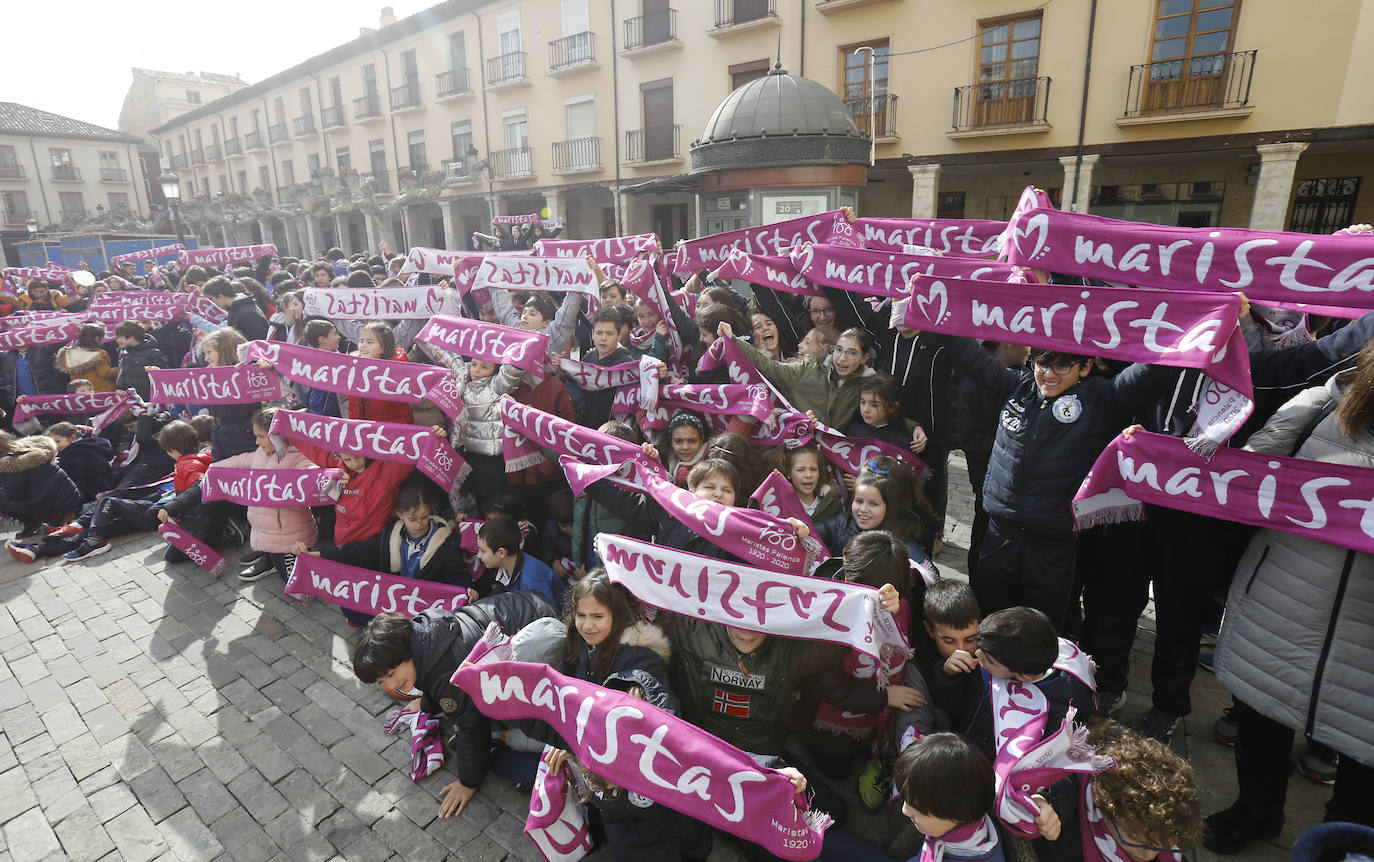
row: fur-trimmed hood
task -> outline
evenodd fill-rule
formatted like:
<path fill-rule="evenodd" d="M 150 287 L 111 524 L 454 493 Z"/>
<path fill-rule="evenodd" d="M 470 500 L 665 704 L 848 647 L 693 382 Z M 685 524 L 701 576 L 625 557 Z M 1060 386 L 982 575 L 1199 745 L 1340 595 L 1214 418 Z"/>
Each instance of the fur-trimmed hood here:
<path fill-rule="evenodd" d="M 430 539 L 419 562 L 419 569 L 423 570 L 448 539 L 452 532 L 452 527 L 446 520 L 438 516 L 431 515 L 430 520 L 431 527 L 437 525 L 439 528 Z M 403 557 L 402 550 L 402 534 L 405 528 L 404 523 L 398 520 L 393 525 L 389 539 L 390 547 L 390 566 L 393 574 L 399 573 Z"/>
<path fill-rule="evenodd" d="M 110 363 L 108 355 L 103 349 L 91 350 L 74 345 L 66 345 L 57 352 L 56 363 L 58 369 L 69 376 L 76 375 L 89 371 L 103 364 L 107 367 Z"/>
<path fill-rule="evenodd" d="M 10 451 L 0 455 L 0 473 L 11 474 L 25 471 L 51 463 L 55 460 L 58 451 L 55 441 L 44 435 L 16 438 Z"/>
<path fill-rule="evenodd" d="M 639 621 L 623 630 L 620 639 L 620 643 L 625 646 L 637 646 L 652 649 L 666 664 L 669 660 L 671 655 L 670 641 L 664 631 L 657 625 L 651 622 Z"/>

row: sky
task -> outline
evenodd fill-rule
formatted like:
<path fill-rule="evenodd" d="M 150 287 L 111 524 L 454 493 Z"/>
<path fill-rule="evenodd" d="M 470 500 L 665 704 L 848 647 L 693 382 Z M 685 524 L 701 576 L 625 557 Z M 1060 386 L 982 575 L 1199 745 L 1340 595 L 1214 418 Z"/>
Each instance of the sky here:
<path fill-rule="evenodd" d="M 251 84 L 358 36 L 361 27 L 378 28 L 381 7 L 390 5 L 399 19 L 425 9 L 439 0 L 332 0 L 327 4 L 302 0 L 235 0 L 231 4 L 198 0 L 177 4 L 153 3 L 148 0 L 49 0 L 45 2 L 7 0 L 0 18 L 5 47 L 0 78 L 0 101 L 11 101 L 115 129 L 124 97 L 132 81 L 130 67 L 185 73 L 189 71 L 237 75 Z"/>

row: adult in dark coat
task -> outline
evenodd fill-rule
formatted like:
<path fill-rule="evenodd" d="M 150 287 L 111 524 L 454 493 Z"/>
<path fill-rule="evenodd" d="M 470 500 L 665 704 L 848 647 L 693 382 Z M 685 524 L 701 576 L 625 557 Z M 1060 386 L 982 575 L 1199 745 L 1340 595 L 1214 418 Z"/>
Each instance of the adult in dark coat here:
<path fill-rule="evenodd" d="M 538 593 L 523 591 L 491 596 L 453 611 L 428 610 L 412 620 L 392 613 L 378 615 L 368 625 L 352 653 L 352 663 L 358 679 L 366 684 L 375 682 L 400 693 L 420 697 L 420 710 L 449 719 L 458 731 L 451 740 L 458 779 L 442 788 L 441 818 L 460 814 L 485 777 L 491 762 L 491 721 L 479 711 L 469 696 L 449 680 L 480 640 L 490 623 L 497 622 L 505 633 L 512 634 L 539 619 L 557 617 L 554 608 Z"/>

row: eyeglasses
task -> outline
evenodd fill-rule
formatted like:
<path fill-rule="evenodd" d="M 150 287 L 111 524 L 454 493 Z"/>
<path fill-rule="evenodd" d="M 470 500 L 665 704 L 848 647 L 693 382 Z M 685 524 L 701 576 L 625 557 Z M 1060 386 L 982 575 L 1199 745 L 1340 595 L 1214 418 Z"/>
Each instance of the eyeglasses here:
<path fill-rule="evenodd" d="M 863 354 L 859 351 L 851 348 L 847 349 L 836 346 L 831 350 L 834 356 L 852 360 L 860 358 Z"/>
<path fill-rule="evenodd" d="M 1118 827 L 1114 821 L 1109 818 L 1104 817 L 1118 843 L 1125 847 L 1157 854 L 1164 853 L 1171 853 L 1176 849 L 1172 847 L 1166 848 L 1154 847 L 1131 842 L 1125 839 L 1120 832 Z"/>
<path fill-rule="evenodd" d="M 813 307 L 809 308 L 812 315 L 826 316 L 835 315 L 835 310 L 832 306 L 820 307 Z"/>
<path fill-rule="evenodd" d="M 1042 372 L 1048 371 L 1052 371 L 1057 375 L 1065 375 L 1069 373 L 1077 366 L 1081 364 L 1081 361 L 1063 361 L 1052 363 L 1046 363 L 1039 361 L 1033 361 L 1032 364 L 1035 370 Z"/>

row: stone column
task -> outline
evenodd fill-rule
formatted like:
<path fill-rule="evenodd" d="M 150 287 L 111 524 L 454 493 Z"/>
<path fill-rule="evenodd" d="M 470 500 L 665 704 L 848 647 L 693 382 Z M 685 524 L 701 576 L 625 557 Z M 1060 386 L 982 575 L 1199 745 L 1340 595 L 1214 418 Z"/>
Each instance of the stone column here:
<path fill-rule="evenodd" d="M 1296 168 L 1300 156 L 1310 145 L 1305 142 L 1276 143 L 1256 146 L 1261 159 L 1258 179 L 1256 184 L 1249 227 L 1254 230 L 1281 231 L 1285 229 Z"/>
<path fill-rule="evenodd" d="M 307 260 L 313 259 L 317 251 L 323 250 L 323 245 L 319 238 L 319 227 L 313 216 L 306 214 L 298 219 L 304 223 L 304 230 L 302 234 L 302 239 L 308 242 L 308 246 L 301 255 L 302 259 Z"/>
<path fill-rule="evenodd" d="M 381 240 L 377 224 L 377 219 L 369 212 L 363 211 L 366 239 L 368 246 L 366 250 L 369 255 L 376 253 L 378 245 Z"/>
<path fill-rule="evenodd" d="M 220 231 L 223 238 L 222 245 L 225 247 L 230 247 L 236 245 L 231 235 L 229 225 L 226 223 L 220 225 Z"/>
<path fill-rule="evenodd" d="M 1074 186 L 1074 176 L 1077 159 L 1073 156 L 1060 157 L 1059 161 L 1063 167 L 1064 173 L 1063 190 L 1061 194 L 1061 210 L 1087 214 L 1091 195 L 1093 170 L 1101 155 L 1096 154 L 1085 154 L 1082 159 L 1078 182 L 1076 200 L 1069 200 Z"/>
<path fill-rule="evenodd" d="M 451 201 L 442 200 L 437 202 L 443 222 L 443 235 L 439 244 L 441 248 L 448 249 L 460 248 L 461 244 L 457 242 L 457 238 L 455 234 L 455 219 L 454 206 Z"/>
<path fill-rule="evenodd" d="M 275 244 L 275 238 L 271 229 L 270 221 L 265 218 L 259 218 L 258 224 L 263 244 Z M 286 254 L 285 250 L 278 248 L 278 254 Z"/>
<path fill-rule="evenodd" d="M 909 165 L 907 169 L 912 176 L 913 184 L 911 211 L 911 218 L 935 218 L 937 211 L 940 164 L 923 164 L 921 165 Z"/>
<path fill-rule="evenodd" d="M 337 213 L 330 215 L 334 222 L 336 245 L 348 254 L 358 250 L 348 248 L 349 239 L 345 227 L 344 219 L 340 214 Z"/>
<path fill-rule="evenodd" d="M 562 190 L 555 189 L 544 192 L 544 196 L 547 208 L 549 212 L 548 219 L 565 218 L 565 196 Z"/>

